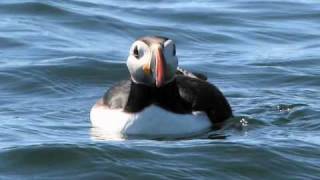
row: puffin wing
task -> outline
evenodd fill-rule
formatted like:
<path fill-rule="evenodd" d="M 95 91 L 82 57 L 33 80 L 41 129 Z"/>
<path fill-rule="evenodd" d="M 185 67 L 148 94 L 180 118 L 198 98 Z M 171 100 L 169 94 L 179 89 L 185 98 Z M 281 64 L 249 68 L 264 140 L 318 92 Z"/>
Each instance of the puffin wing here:
<path fill-rule="evenodd" d="M 103 98 L 103 104 L 107 106 L 108 108 L 113 109 L 120 109 L 126 112 L 134 113 L 142 110 L 147 106 L 151 104 L 152 98 L 152 94 L 150 94 L 150 92 L 149 87 L 145 86 L 146 85 L 136 84 L 134 83 L 130 80 L 125 80 L 116 84 L 109 89 L 105 94 Z"/>
<path fill-rule="evenodd" d="M 178 75 L 176 78 L 180 96 L 185 101 L 191 105 L 193 111 L 202 111 L 206 112 L 212 123 L 220 123 L 224 121 L 230 117 L 232 117 L 232 110 L 227 100 L 219 89 L 215 86 L 206 81 L 197 78 L 193 78 L 186 76 L 182 75 Z"/>
<path fill-rule="evenodd" d="M 195 72 L 190 72 L 186 70 L 181 68 L 182 67 L 177 67 L 177 71 L 176 74 L 179 75 L 184 75 L 189 77 L 203 80 L 207 80 L 207 76 L 206 76 L 203 74 Z"/>
<path fill-rule="evenodd" d="M 108 108 L 113 109 L 124 109 L 127 103 L 130 92 L 130 88 L 131 82 L 130 80 L 123 80 L 116 84 L 111 87 L 104 95 L 102 99 L 102 104 L 107 106 Z"/>

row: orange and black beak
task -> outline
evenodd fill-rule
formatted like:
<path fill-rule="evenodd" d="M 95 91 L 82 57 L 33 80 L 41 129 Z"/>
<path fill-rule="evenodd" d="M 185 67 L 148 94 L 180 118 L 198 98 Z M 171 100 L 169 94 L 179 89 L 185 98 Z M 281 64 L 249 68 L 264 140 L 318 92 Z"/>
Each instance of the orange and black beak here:
<path fill-rule="evenodd" d="M 155 71 L 156 79 L 155 77 L 156 83 L 156 87 L 160 87 L 164 85 L 165 83 L 165 78 L 166 66 L 166 62 L 164 57 L 162 48 L 160 47 L 159 46 L 156 52 L 156 64 Z"/>

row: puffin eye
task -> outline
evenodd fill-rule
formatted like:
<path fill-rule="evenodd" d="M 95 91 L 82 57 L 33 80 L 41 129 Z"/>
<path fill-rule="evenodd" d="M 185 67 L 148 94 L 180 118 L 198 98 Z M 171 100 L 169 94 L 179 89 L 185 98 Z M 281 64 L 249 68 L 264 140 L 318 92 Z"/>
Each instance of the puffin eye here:
<path fill-rule="evenodd" d="M 139 53 L 138 48 L 136 45 L 133 51 L 133 55 L 137 58 L 139 57 Z"/>
<path fill-rule="evenodd" d="M 173 46 L 173 56 L 176 56 L 176 47 L 174 43 Z"/>

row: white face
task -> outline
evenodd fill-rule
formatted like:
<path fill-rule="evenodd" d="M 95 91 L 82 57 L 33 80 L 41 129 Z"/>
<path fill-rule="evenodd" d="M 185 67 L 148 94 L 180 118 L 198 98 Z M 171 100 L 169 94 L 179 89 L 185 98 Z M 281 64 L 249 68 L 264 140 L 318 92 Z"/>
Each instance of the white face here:
<path fill-rule="evenodd" d="M 127 64 L 131 77 L 134 82 L 152 86 L 156 85 L 157 78 L 159 78 L 159 68 L 158 68 L 160 60 L 164 62 L 164 66 L 163 85 L 174 80 L 176 71 L 178 65 L 178 61 L 175 50 L 175 45 L 173 41 L 169 39 L 162 43 L 157 41 L 148 43 L 148 44 L 141 40 L 137 40 L 131 45 L 129 56 L 127 60 Z"/>

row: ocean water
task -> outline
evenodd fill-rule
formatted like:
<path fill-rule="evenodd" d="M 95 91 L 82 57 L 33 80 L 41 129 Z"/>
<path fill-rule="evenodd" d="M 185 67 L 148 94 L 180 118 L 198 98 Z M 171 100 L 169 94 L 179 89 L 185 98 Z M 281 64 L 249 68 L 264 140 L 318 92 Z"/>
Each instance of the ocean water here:
<path fill-rule="evenodd" d="M 320 179 L 320 2 L 316 0 L 236 0 L 216 1 L 204 0 L 192 1 L 174 0 L 170 1 L 142 0 L 12 0 L 0 2 L 0 179 L 273 179 Z M 180 66 L 186 69 L 206 74 L 209 81 L 219 87 L 227 97 L 234 111 L 235 118 L 229 120 L 224 128 L 218 131 L 213 131 L 201 137 L 175 140 L 149 140 L 145 139 L 119 140 L 101 140 L 91 127 L 89 113 L 91 107 L 113 83 L 128 77 L 128 73 L 125 63 L 131 43 L 137 38 L 145 35 L 163 35 L 175 40 Z"/>

